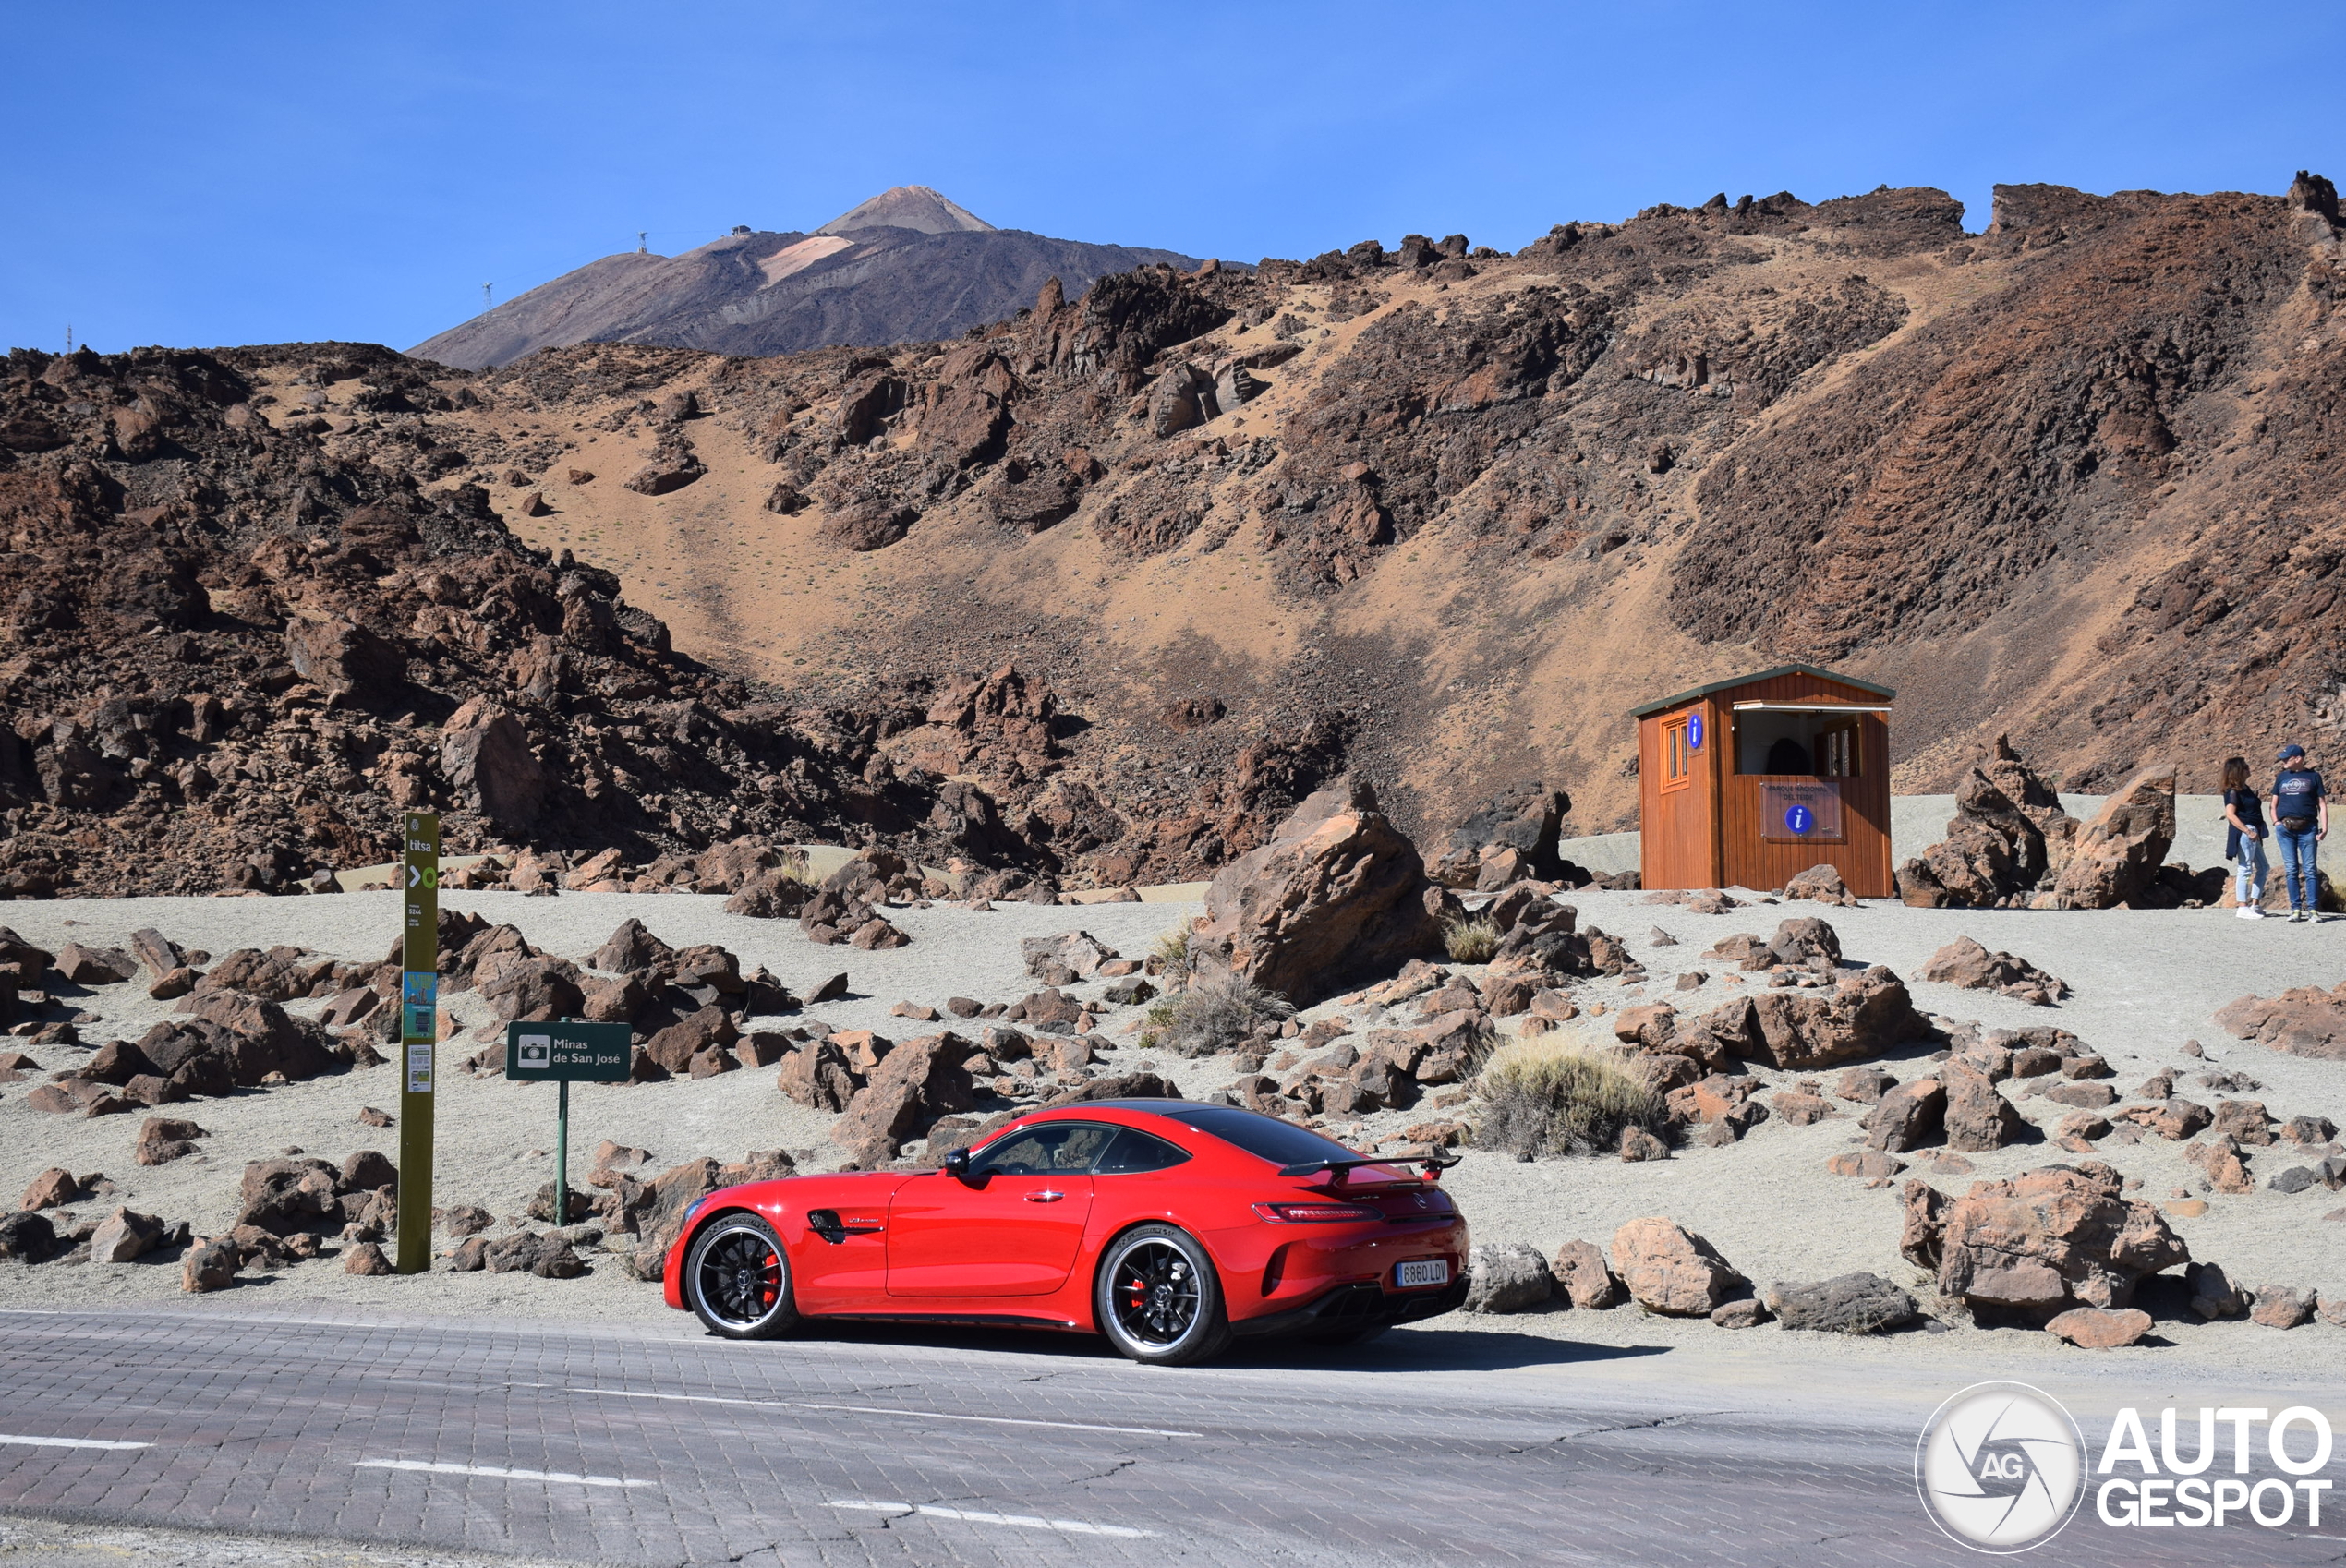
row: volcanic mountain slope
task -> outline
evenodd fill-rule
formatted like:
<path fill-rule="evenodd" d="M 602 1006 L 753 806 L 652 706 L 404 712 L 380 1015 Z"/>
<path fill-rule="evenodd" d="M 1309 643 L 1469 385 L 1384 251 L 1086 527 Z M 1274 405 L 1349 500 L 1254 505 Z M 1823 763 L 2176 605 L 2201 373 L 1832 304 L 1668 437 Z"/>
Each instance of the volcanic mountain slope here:
<path fill-rule="evenodd" d="M 1106 883 L 1196 876 L 1252 845 L 1291 800 L 1342 767 L 1358 770 L 1421 840 L 1497 790 L 1535 777 L 1573 791 L 1578 832 L 1634 821 L 1630 705 L 1704 680 L 1798 657 L 1897 686 L 1895 787 L 1941 789 L 2001 730 L 2069 789 L 2170 754 L 2192 774 L 2292 734 L 2319 742 L 2346 718 L 2333 600 L 2346 534 L 2336 514 L 2346 348 L 2335 192 L 2306 175 L 2284 197 L 2003 188 L 1983 235 L 1937 190 L 1651 209 L 1623 226 L 1567 224 L 1513 257 L 1413 237 L 1296 263 L 1121 273 L 952 342 L 750 359 L 629 344 L 575 345 L 478 376 L 334 347 L 168 357 L 207 385 L 184 456 L 124 442 L 150 396 L 136 363 L 24 360 L 6 388 L 14 505 L 52 518 L 39 557 L 15 556 L 19 796 L 52 802 L 42 751 L 130 675 L 40 675 L 76 616 L 137 632 L 131 541 L 188 550 L 213 599 L 207 648 L 241 648 L 248 693 L 290 668 L 272 617 L 328 602 L 395 641 L 440 708 L 377 694 L 371 724 L 416 708 L 417 790 L 462 793 L 428 724 L 476 690 L 512 708 L 554 776 L 647 802 L 626 825 L 647 846 L 787 826 Z M 706 671 L 635 635 L 533 691 L 514 657 L 552 622 L 478 634 L 417 620 L 420 555 L 463 544 L 558 586 L 562 549 L 608 567 Z M 375 575 L 335 567 L 351 517 L 381 495 L 417 522 L 423 540 Z M 681 681 L 724 726 L 700 784 L 665 784 L 704 748 L 649 719 Z M 566 805 L 526 831 L 584 844 L 604 823 Z M 109 823 L 28 802 L 28 819 L 106 838 Z M 131 521 L 171 504 L 177 536 Z M 657 678 L 659 698 L 606 695 Z"/>
<path fill-rule="evenodd" d="M 1055 275 L 1081 288 L 1101 276 L 1158 262 L 1194 268 L 1198 260 L 1166 250 L 1086 243 L 994 228 L 926 187 L 899 187 L 867 200 L 811 233 L 737 230 L 674 259 L 638 252 L 605 256 L 414 346 L 414 356 L 472 369 L 507 364 L 539 348 L 596 341 L 651 344 L 749 356 L 783 354 L 830 344 L 886 344 L 943 337 L 1009 316 Z"/>
<path fill-rule="evenodd" d="M 1259 270 L 1117 277 L 957 344 L 753 363 L 572 349 L 488 377 L 484 396 L 572 415 L 623 471 L 655 448 L 661 427 L 629 401 L 689 387 L 711 415 L 687 425 L 707 476 L 660 499 L 553 483 L 527 537 L 595 548 L 705 656 L 846 701 L 909 680 L 1016 660 L 1089 722 L 1069 771 L 1115 808 L 1102 874 L 1172 874 L 1242 847 L 1239 754 L 1276 751 L 1299 778 L 1348 762 L 1371 773 L 1413 827 L 1437 826 L 1504 783 L 1537 776 L 1573 790 L 1582 831 L 1632 821 L 1630 705 L 1707 679 L 1794 658 L 1826 662 L 1899 688 L 1897 788 L 1941 789 L 2001 731 L 2077 789 L 2171 752 L 2195 777 L 2231 751 L 2332 732 L 2346 711 L 2331 602 L 2338 563 L 2339 235 L 2328 183 L 2309 175 L 2286 197 L 2002 189 L 1987 234 L 1965 235 L 1955 202 L 1929 189 L 1651 210 L 1624 226 L 1567 225 L 1511 259 L 1415 240 Z"/>

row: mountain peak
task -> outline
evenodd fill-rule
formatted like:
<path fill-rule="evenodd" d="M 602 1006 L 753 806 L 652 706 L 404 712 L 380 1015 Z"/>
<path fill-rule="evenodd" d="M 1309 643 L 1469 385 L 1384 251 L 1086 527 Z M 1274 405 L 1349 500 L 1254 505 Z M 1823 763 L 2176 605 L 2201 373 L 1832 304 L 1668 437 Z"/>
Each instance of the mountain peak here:
<path fill-rule="evenodd" d="M 913 185 L 895 187 L 865 200 L 815 230 L 818 234 L 841 234 L 861 228 L 895 227 L 932 234 L 991 230 L 995 228 L 929 187 Z"/>

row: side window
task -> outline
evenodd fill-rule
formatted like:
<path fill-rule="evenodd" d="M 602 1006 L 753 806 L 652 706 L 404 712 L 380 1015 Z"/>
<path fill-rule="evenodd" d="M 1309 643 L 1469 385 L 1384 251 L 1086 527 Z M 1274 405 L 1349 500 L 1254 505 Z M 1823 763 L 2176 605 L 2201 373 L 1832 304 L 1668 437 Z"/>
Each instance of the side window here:
<path fill-rule="evenodd" d="M 1688 787 L 1692 778 L 1691 760 L 1687 719 L 1682 717 L 1663 725 L 1663 765 L 1662 790 L 1667 791 Z"/>
<path fill-rule="evenodd" d="M 990 1146 L 972 1160 L 972 1176 L 1081 1174 L 1089 1171 L 1105 1145 L 1118 1129 L 1093 1124 L 1054 1123 L 1028 1129 Z"/>
<path fill-rule="evenodd" d="M 1096 1174 L 1137 1174 L 1163 1170 L 1184 1163 L 1191 1157 L 1188 1152 L 1164 1140 L 1130 1128 L 1120 1130 L 1094 1168 Z"/>

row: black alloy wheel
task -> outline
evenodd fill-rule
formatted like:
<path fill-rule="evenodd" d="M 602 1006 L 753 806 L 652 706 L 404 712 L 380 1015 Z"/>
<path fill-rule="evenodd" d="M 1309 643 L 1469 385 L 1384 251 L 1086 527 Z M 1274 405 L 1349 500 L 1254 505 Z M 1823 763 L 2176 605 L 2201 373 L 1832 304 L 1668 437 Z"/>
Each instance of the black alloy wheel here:
<path fill-rule="evenodd" d="M 715 1222 L 693 1245 L 685 1263 L 683 1287 L 688 1301 L 706 1326 L 720 1336 L 741 1339 L 773 1337 L 787 1331 L 797 1321 L 787 1260 L 777 1235 L 762 1220 L 744 1213 Z"/>
<path fill-rule="evenodd" d="M 1103 1259 L 1095 1288 L 1095 1315 L 1102 1330 L 1123 1355 L 1143 1364 L 1175 1366 L 1204 1360 L 1225 1348 L 1230 1335 L 1217 1276 L 1202 1245 L 1185 1232 L 1167 1224 L 1141 1225 L 1119 1239 Z"/>

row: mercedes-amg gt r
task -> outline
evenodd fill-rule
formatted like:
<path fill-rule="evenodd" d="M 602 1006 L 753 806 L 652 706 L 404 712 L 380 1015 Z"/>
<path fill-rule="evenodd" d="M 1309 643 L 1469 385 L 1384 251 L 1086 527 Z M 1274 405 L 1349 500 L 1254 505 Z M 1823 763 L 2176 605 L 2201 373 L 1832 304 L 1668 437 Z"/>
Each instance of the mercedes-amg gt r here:
<path fill-rule="evenodd" d="M 1031 1113 L 933 1169 L 792 1176 L 721 1189 L 695 1203 L 665 1261 L 665 1298 L 722 1336 L 749 1339 L 780 1335 L 804 1320 L 921 1320 L 1100 1333 L 1132 1360 L 1161 1365 L 1191 1364 L 1216 1354 L 1235 1336 L 1292 1334 L 1332 1345 L 1360 1341 L 1392 1324 L 1449 1312 L 1464 1299 L 1469 1226 L 1437 1180 L 1445 1158 L 1367 1157 L 1299 1126 L 1235 1107 L 1172 1099 L 1105 1101 Z"/>

